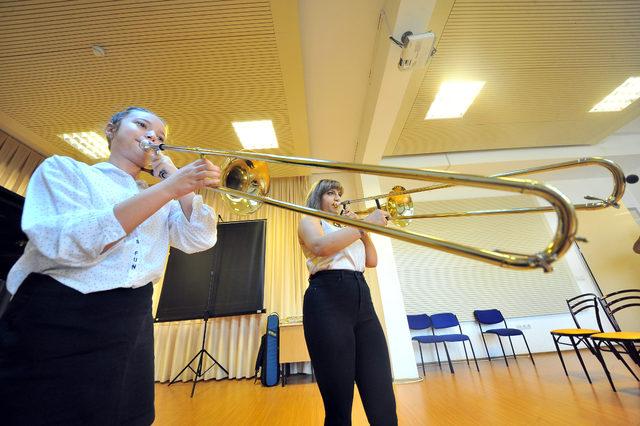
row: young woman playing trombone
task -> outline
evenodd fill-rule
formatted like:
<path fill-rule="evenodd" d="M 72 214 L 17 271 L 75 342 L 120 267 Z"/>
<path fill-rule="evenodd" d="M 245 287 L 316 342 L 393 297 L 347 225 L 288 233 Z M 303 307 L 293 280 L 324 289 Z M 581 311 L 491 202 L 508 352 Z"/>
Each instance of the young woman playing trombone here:
<path fill-rule="evenodd" d="M 304 296 L 303 319 L 305 338 L 325 409 L 325 425 L 350 425 L 354 386 L 357 385 L 369 423 L 373 425 L 397 425 L 396 409 L 388 350 L 382 327 L 374 310 L 369 289 L 363 275 L 364 267 L 375 267 L 377 263 L 377 253 L 368 233 L 353 227 L 339 227 L 325 220 L 305 215 L 300 221 L 298 233 L 301 246 L 306 257 L 310 276 L 310 284 Z M 343 190 L 339 182 L 332 180 L 321 180 L 311 190 L 307 199 L 307 207 L 337 214 Z M 388 212 L 376 210 L 363 220 L 378 225 L 387 226 Z M 347 211 L 343 213 L 352 218 L 357 218 L 355 214 Z"/>
<path fill-rule="evenodd" d="M 8 274 L 7 288 L 13 297 L 0 323 L 0 396 L 3 425 L 35 425 L 44 424 L 84 425 L 113 424 L 150 425 L 154 419 L 153 323 L 151 312 L 152 285 L 163 276 L 169 244 L 189 253 L 209 249 L 216 242 L 216 214 L 193 191 L 204 186 L 219 186 L 220 169 L 207 160 L 198 160 L 178 170 L 168 157 L 145 151 L 140 146 L 141 141 L 164 142 L 166 130 L 164 121 L 146 109 L 132 106 L 114 115 L 105 129 L 111 152 L 109 160 L 92 166 L 67 157 L 55 156 L 46 159 L 35 171 L 28 186 L 21 227 L 30 239 L 24 253 Z M 155 174 L 165 179 L 149 188 L 136 177 L 150 162 Z"/>

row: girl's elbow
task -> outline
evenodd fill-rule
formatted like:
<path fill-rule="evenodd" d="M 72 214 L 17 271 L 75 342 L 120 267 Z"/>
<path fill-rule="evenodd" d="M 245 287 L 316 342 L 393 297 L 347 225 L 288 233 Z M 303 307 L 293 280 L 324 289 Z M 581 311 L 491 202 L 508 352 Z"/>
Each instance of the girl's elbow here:
<path fill-rule="evenodd" d="M 321 257 L 327 256 L 326 255 L 326 251 L 324 247 L 320 244 L 314 243 L 310 244 L 308 244 L 307 247 L 311 252 L 314 256 Z"/>
<path fill-rule="evenodd" d="M 324 247 L 317 247 L 312 250 L 313 254 L 319 257 L 327 257 L 331 255 L 332 254 L 330 250 L 328 248 Z"/>

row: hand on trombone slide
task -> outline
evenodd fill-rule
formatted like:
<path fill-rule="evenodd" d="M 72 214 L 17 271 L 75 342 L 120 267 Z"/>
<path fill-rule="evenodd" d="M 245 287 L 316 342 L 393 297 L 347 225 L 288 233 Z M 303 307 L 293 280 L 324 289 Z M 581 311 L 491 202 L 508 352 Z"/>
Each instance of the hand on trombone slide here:
<path fill-rule="evenodd" d="M 175 198 L 179 198 L 187 194 L 205 187 L 211 187 L 215 188 L 220 186 L 221 169 L 206 159 L 199 159 L 179 169 L 177 169 L 167 177 L 165 181 L 170 187 Z"/>
<path fill-rule="evenodd" d="M 176 199 L 205 187 L 211 187 L 215 188 L 220 186 L 221 172 L 221 168 L 205 158 L 199 159 L 179 169 L 174 164 L 168 156 L 159 151 L 151 151 L 151 169 L 144 169 L 144 170 L 161 179 L 167 185 L 173 196 Z"/>
<path fill-rule="evenodd" d="M 362 219 L 362 220 L 376 225 L 383 226 L 387 226 L 390 215 L 387 211 L 376 209 Z M 348 209 L 350 208 L 346 204 L 340 214 L 348 217 L 352 219 L 360 219 L 360 217 L 354 212 Z"/>

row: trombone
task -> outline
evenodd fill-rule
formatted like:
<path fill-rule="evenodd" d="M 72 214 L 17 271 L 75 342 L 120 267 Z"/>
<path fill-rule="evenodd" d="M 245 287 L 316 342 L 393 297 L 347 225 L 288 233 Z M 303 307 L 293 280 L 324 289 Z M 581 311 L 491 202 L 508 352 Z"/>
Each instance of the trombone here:
<path fill-rule="evenodd" d="M 431 170 L 421 170 L 397 167 L 368 165 L 250 152 L 221 150 L 156 144 L 142 139 L 139 143 L 142 150 L 171 151 L 232 158 L 231 162 L 241 159 L 239 170 L 229 170 L 230 166 L 223 166 L 222 186 L 210 189 L 222 193 L 231 203 L 249 199 L 252 207 L 256 209 L 263 203 L 350 226 L 361 228 L 385 236 L 504 267 L 519 269 L 541 268 L 546 272 L 552 271 L 552 263 L 559 259 L 570 247 L 574 240 L 577 227 L 577 221 L 574 207 L 566 197 L 554 188 L 535 181 L 497 177 L 490 177 Z M 558 217 L 556 229 L 552 241 L 542 250 L 531 255 L 504 251 L 484 249 L 457 243 L 431 236 L 419 234 L 409 231 L 385 227 L 327 212 L 267 197 L 264 190 L 265 186 L 252 171 L 256 169 L 264 170 L 263 162 L 315 167 L 400 178 L 439 182 L 443 184 L 477 187 L 534 195 L 546 200 Z"/>
<path fill-rule="evenodd" d="M 343 207 L 353 203 L 375 200 L 380 209 L 379 199 L 387 198 L 388 202 L 381 206 L 390 212 L 390 218 L 397 226 L 406 226 L 412 219 L 441 218 L 469 216 L 552 212 L 554 207 L 548 206 L 528 207 L 505 209 L 466 211 L 419 214 L 413 214 L 413 202 L 409 194 L 454 187 L 450 184 L 440 184 L 407 190 L 400 186 L 396 186 L 387 194 L 382 194 L 361 198 L 341 201 Z M 575 210 L 590 210 L 603 209 L 609 207 L 620 208 L 619 203 L 625 193 L 626 179 L 624 173 L 618 164 L 610 160 L 598 157 L 588 157 L 575 160 L 541 166 L 510 171 L 492 175 L 490 177 L 502 177 L 526 175 L 582 166 L 599 166 L 605 168 L 611 175 L 613 182 L 612 193 L 604 199 L 588 195 L 584 196 L 586 200 L 595 202 L 573 204 Z M 358 214 L 369 213 L 371 209 L 354 212 Z"/>

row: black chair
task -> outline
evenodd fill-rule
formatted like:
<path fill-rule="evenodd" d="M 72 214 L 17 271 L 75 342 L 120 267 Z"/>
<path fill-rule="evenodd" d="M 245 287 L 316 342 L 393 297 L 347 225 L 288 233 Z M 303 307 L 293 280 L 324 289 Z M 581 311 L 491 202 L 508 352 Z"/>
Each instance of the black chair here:
<path fill-rule="evenodd" d="M 640 307 L 640 289 L 626 289 L 610 293 L 599 299 L 603 309 L 612 326 L 616 332 L 630 331 L 628 330 L 623 330 L 619 324 L 615 314 L 622 310 L 634 307 Z M 640 349 L 637 344 L 631 345 L 628 341 L 625 347 L 629 356 L 640 366 L 640 359 L 637 355 Z"/>
<path fill-rule="evenodd" d="M 589 337 L 595 334 L 601 333 L 603 331 L 598 308 L 597 296 L 591 293 L 587 293 L 566 300 L 570 313 L 577 328 L 569 329 L 557 329 L 550 331 L 552 337 L 565 374 L 568 378 L 568 374 L 560 348 L 560 345 L 567 345 L 572 346 L 576 354 L 589 383 L 593 383 L 592 382 L 581 355 L 578 346 L 582 343 L 590 352 L 596 356 L 595 350 L 590 342 Z M 592 329 L 582 328 L 578 320 L 578 314 L 583 314 L 592 309 L 593 309 L 599 329 Z M 568 341 L 562 341 L 563 338 L 568 339 Z"/>
<path fill-rule="evenodd" d="M 446 343 L 449 342 L 462 342 L 465 354 L 467 364 L 470 365 L 468 355 L 466 348 L 465 342 L 469 343 L 477 370 L 479 373 L 479 369 L 475 352 L 470 339 L 467 335 L 463 334 L 458 320 L 455 314 L 451 313 L 439 313 L 431 316 L 432 325 L 434 330 L 434 335 L 436 329 L 445 329 L 454 327 L 458 327 L 459 333 L 451 334 L 436 334 L 435 336 L 441 339 L 446 351 L 451 373 L 453 374 L 454 372 Z"/>
<path fill-rule="evenodd" d="M 442 339 L 438 336 L 434 335 L 432 329 L 432 335 L 427 334 L 415 336 L 412 337 L 412 341 L 418 342 L 420 351 L 422 370 L 423 368 L 423 375 L 426 375 L 422 350 L 421 345 L 424 344 L 434 344 L 436 351 L 439 366 L 441 367 L 441 362 L 437 345 L 437 343 L 443 343 Z M 432 322 L 430 317 L 426 314 L 419 314 L 415 315 L 407 315 L 410 330 L 426 330 L 432 327 Z M 452 363 L 447 352 L 447 356 L 450 364 Z"/>
<path fill-rule="evenodd" d="M 622 354 L 626 354 L 638 365 L 640 365 L 640 355 L 638 347 L 640 343 L 640 332 L 636 331 L 622 331 L 615 314 L 620 311 L 632 307 L 640 307 L 640 290 L 636 289 L 628 289 L 611 293 L 599 299 L 605 313 L 609 319 L 615 331 L 596 334 L 589 336 L 593 343 L 597 355 L 604 369 L 613 391 L 616 391 L 614 384 L 601 352 L 606 350 L 612 352 L 625 366 L 631 373 L 637 381 L 640 381 L 638 377 L 624 359 Z"/>
<path fill-rule="evenodd" d="M 535 362 L 532 355 L 525 336 L 521 330 L 513 328 L 508 328 L 506 321 L 500 311 L 496 309 L 492 309 L 488 310 L 474 310 L 474 316 L 480 328 L 481 334 L 489 361 L 493 361 L 489 353 L 485 338 L 485 334 L 492 334 L 496 335 L 500 344 L 505 362 L 508 367 L 508 363 L 505 350 L 500 337 L 508 337 L 511 346 L 514 359 L 516 358 L 515 352 L 512 341 L 512 336 L 521 336 L 524 340 L 528 352 L 532 362 L 535 366 Z M 505 328 L 497 328 L 485 330 L 482 329 L 482 325 L 489 325 L 498 324 L 503 323 Z"/>

